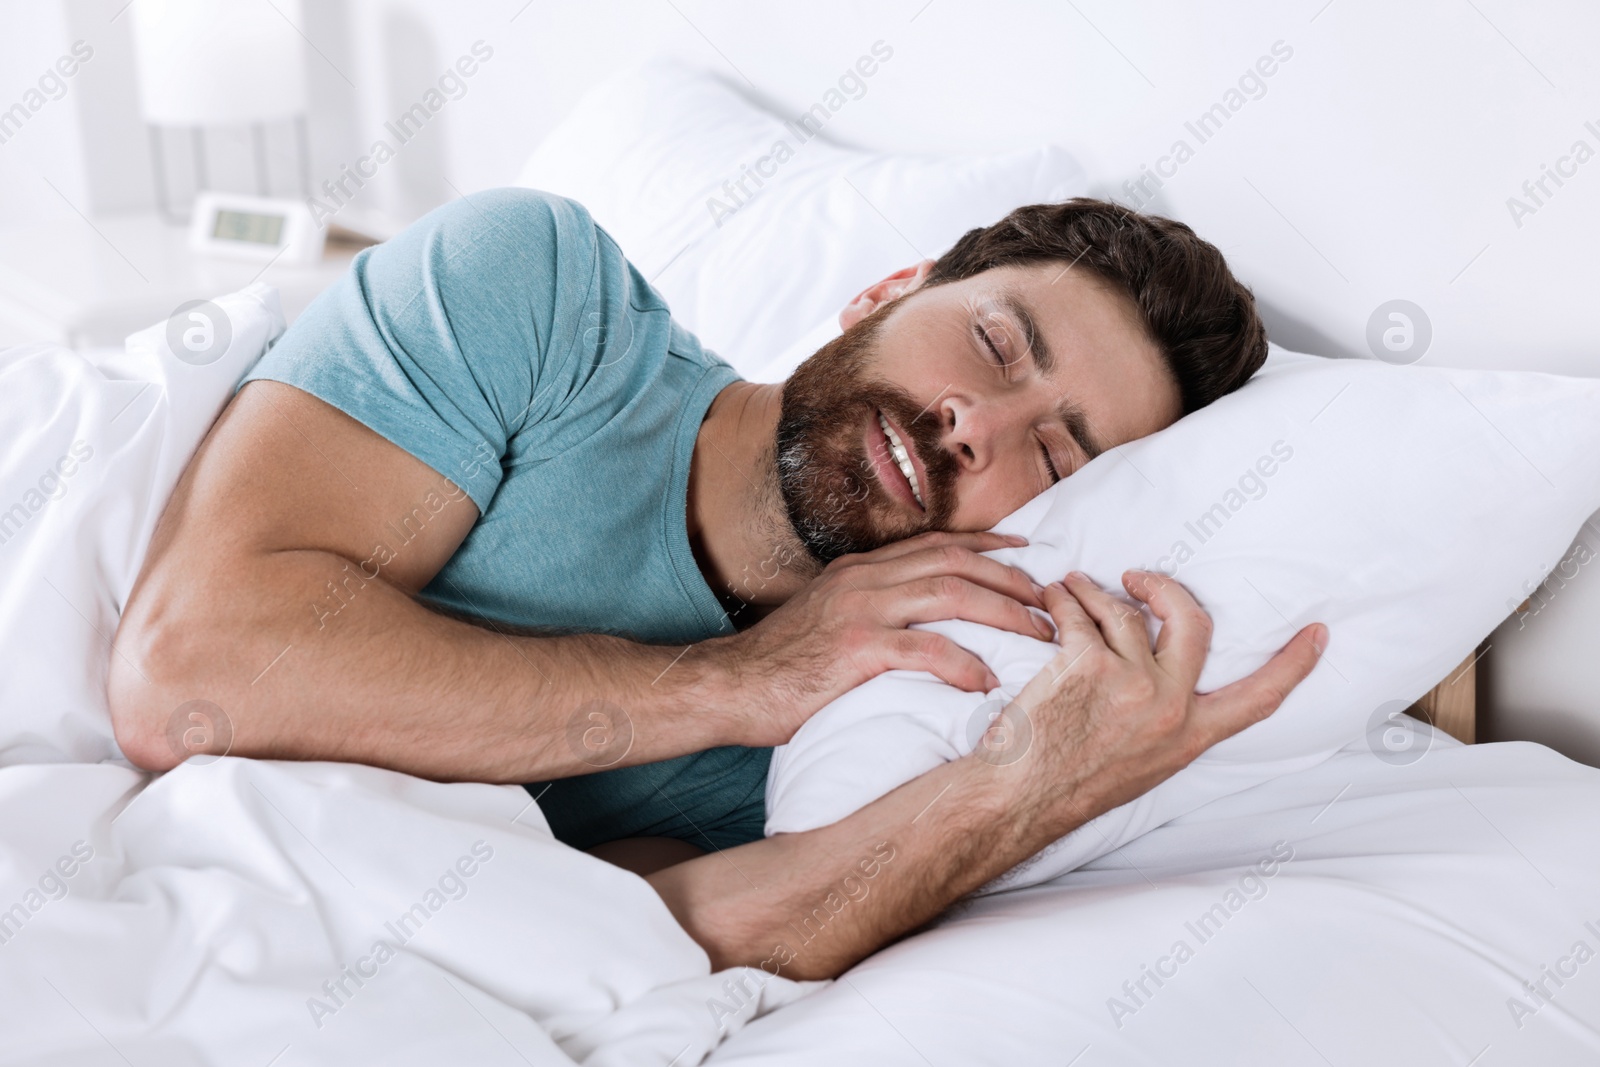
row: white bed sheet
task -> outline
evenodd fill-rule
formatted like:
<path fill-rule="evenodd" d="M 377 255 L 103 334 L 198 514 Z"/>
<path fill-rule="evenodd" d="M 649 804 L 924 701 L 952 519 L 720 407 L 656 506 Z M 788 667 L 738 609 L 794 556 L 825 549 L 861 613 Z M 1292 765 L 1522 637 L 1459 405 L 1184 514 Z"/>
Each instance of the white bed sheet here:
<path fill-rule="evenodd" d="M 712 1056 L 717 1067 L 774 1067 L 803 1064 L 1010 1065 L 1407 1065 L 1576 1067 L 1600 1062 L 1600 955 L 1600 836 L 1600 772 L 1528 743 L 1462 746 L 1439 734 L 1423 758 L 1406 768 L 1383 763 L 1361 742 L 1325 763 L 1213 803 L 1051 883 L 977 899 L 935 928 L 868 959 L 835 984 L 745 1028 Z M 1292 847 L 1294 857 L 1199 932 L 1192 924 L 1239 886 L 1244 869 L 1274 852 Z M 1522 983 L 1542 981 L 1552 999 L 1530 995 Z M 1158 966 L 1173 973 L 1159 987 L 1144 969 Z M 1571 970 L 1560 987 L 1540 970 Z M 1180 940 L 1193 952 L 1180 963 L 1173 949 Z"/>

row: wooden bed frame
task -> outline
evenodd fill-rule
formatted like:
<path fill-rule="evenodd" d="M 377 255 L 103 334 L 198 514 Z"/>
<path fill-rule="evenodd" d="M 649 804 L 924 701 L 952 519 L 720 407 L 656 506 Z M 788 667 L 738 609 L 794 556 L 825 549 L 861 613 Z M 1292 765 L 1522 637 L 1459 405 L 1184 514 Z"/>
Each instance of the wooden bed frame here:
<path fill-rule="evenodd" d="M 1478 705 L 1477 696 L 1478 662 L 1486 651 L 1485 647 L 1466 660 L 1443 681 L 1408 710 L 1410 715 L 1428 722 L 1464 743 L 1471 744 L 1476 742 Z"/>

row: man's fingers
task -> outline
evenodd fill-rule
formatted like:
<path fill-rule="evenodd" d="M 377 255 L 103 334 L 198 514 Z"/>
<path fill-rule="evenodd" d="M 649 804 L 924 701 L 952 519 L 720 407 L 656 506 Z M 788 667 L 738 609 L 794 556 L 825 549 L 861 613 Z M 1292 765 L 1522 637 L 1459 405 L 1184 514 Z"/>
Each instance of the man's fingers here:
<path fill-rule="evenodd" d="M 1150 642 L 1142 612 L 1105 592 L 1088 577 L 1079 571 L 1068 575 L 1064 583 L 1099 628 L 1107 645 L 1121 657 L 1135 663 L 1148 662 L 1152 657 Z"/>
<path fill-rule="evenodd" d="M 1031 613 L 1024 605 L 1011 597 L 962 578 L 944 574 L 893 587 L 874 596 L 885 600 L 885 613 L 899 625 L 957 619 L 988 625 L 1048 642 L 1053 636 L 1049 624 Z"/>
<path fill-rule="evenodd" d="M 858 562 L 877 562 L 891 560 L 910 553 L 949 546 L 964 548 L 974 552 L 983 552 L 1027 545 L 1026 539 L 1015 535 L 1006 535 L 989 532 L 956 532 L 936 531 L 914 536 L 859 555 L 844 558 Z"/>
<path fill-rule="evenodd" d="M 891 641 L 890 669 L 923 670 L 962 690 L 973 692 L 987 692 L 999 686 L 999 681 L 982 660 L 943 636 L 929 632 L 908 630 L 897 634 Z"/>
<path fill-rule="evenodd" d="M 1073 661 L 1087 649 L 1104 646 L 1104 640 L 1098 627 L 1086 612 L 1080 601 L 1060 582 L 1046 586 L 1043 598 L 1057 630 L 1057 640 L 1063 651 L 1058 657 Z"/>
<path fill-rule="evenodd" d="M 1249 676 L 1221 689 L 1197 698 L 1196 707 L 1209 738 L 1207 747 L 1267 717 L 1277 710 L 1288 696 L 1314 669 L 1328 644 L 1328 628 L 1319 622 L 1303 629 L 1265 665 Z"/>
<path fill-rule="evenodd" d="M 873 564 L 862 571 L 871 575 L 869 583 L 882 589 L 938 575 L 957 576 L 991 589 L 1029 606 L 1043 608 L 1037 587 L 1028 575 L 1019 569 L 981 555 L 967 546 L 951 544 L 931 547 Z"/>
<path fill-rule="evenodd" d="M 1154 650 L 1155 659 L 1171 675 L 1191 690 L 1199 677 L 1209 650 L 1212 631 L 1212 620 L 1188 591 L 1176 581 L 1156 573 L 1130 570 L 1123 577 L 1124 588 L 1133 596 L 1148 606 L 1162 623 Z"/>

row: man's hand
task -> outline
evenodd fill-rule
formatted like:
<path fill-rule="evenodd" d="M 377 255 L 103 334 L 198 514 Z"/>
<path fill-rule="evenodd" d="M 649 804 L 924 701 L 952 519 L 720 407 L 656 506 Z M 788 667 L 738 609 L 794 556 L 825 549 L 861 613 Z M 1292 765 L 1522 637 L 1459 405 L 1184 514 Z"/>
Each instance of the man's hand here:
<path fill-rule="evenodd" d="M 983 556 L 981 552 L 1025 544 L 1024 539 L 991 533 L 928 533 L 863 554 L 844 556 L 832 562 L 811 584 L 747 632 L 714 642 L 719 661 L 732 680 L 732 697 L 742 708 L 759 709 L 759 718 L 746 720 L 741 743 L 753 746 L 782 745 L 819 708 L 858 685 L 890 669 L 923 670 L 967 691 L 988 691 L 999 683 L 980 659 L 940 634 L 905 629 L 915 623 L 963 618 L 1045 641 L 1053 636 L 1050 626 L 1026 608 L 1044 608 L 1042 589 L 1021 571 Z"/>
<path fill-rule="evenodd" d="M 1128 593 L 1147 606 L 1163 624 L 1152 651 L 1142 612 L 1105 592 L 1078 572 L 1046 588 L 1043 599 L 1056 624 L 1061 651 L 1019 694 L 1013 706 L 1029 719 L 1038 757 L 1032 770 L 1031 799 L 1047 805 L 1065 800 L 1073 810 L 1054 817 L 1101 813 L 1137 798 L 1181 769 L 1214 744 L 1269 716 L 1314 668 L 1328 640 L 1326 626 L 1308 626 L 1256 673 L 1210 694 L 1194 692 L 1208 652 L 1212 630 L 1211 619 L 1182 585 L 1158 574 L 1130 571 L 1122 578 Z"/>
<path fill-rule="evenodd" d="M 974 754 L 942 765 L 831 825 L 803 833 L 783 834 L 655 871 L 647 877 L 686 930 L 706 949 L 716 968 L 750 964 L 792 978 L 831 978 L 1083 824 L 1147 791 L 1187 765 L 1209 746 L 1268 716 L 1314 667 L 1327 641 L 1326 626 L 1307 626 L 1259 672 L 1211 694 L 1194 693 L 1211 635 L 1211 620 L 1181 585 L 1159 576 L 1130 571 L 1124 585 L 1163 622 L 1153 652 L 1141 613 L 1077 576 L 1046 588 L 1043 599 L 1057 624 L 1062 652 L 1022 691 Z M 840 894 L 860 887 L 859 859 L 886 853 L 894 857 L 891 869 L 873 879 L 870 890 L 838 912 Z M 1025 721 L 1032 739 L 1024 752 L 1009 748 L 1000 736 Z M 820 937 L 796 939 L 797 923 L 825 924 Z"/>

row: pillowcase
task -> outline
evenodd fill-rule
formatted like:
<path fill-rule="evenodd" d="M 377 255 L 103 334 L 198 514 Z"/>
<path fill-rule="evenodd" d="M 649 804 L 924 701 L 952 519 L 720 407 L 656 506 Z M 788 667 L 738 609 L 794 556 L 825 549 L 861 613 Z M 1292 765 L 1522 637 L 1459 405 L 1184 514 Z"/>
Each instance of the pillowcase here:
<path fill-rule="evenodd" d="M 674 62 L 660 61 L 625 71 L 592 90 L 530 156 L 516 183 L 568 196 L 583 203 L 672 307 L 673 317 L 744 374 L 765 364 L 820 319 L 836 315 L 859 290 L 900 268 L 941 253 L 967 229 L 992 223 L 1017 206 L 1083 194 L 1086 176 L 1072 155 L 1057 147 L 975 156 L 905 156 L 843 148 L 814 133 L 818 120 L 804 127 L 751 103 L 718 77 Z M 892 47 L 875 76 L 893 78 Z M 861 106 L 843 97 L 841 108 Z"/>
<path fill-rule="evenodd" d="M 1275 350 L 1267 365 L 1243 388 L 1153 436 L 1109 451 L 999 523 L 997 529 L 1029 538 L 1029 546 L 990 553 L 1045 584 L 1076 568 L 1113 591 L 1128 568 L 1163 572 L 1183 583 L 1214 618 L 1214 637 L 1198 690 L 1212 691 L 1254 672 L 1303 627 L 1319 620 L 1330 627 L 1330 644 L 1318 667 L 1274 715 L 1210 749 L 1195 763 L 1140 798 L 1099 817 L 991 884 L 993 890 L 1047 881 L 1213 800 L 1318 763 L 1365 734 L 1375 758 L 1400 765 L 1425 757 L 1428 731 L 1408 729 L 1400 712 L 1448 675 L 1550 570 L 1600 503 L 1600 381 L 1528 373 L 1452 370 L 1300 356 Z M 922 672 L 895 671 L 876 678 L 825 707 L 774 753 L 767 786 L 767 834 L 809 829 L 835 821 L 923 772 L 971 751 L 990 720 L 1054 655 L 1052 644 L 963 621 L 927 625 L 983 657 L 1000 680 L 1001 689 L 986 695 L 961 692 Z"/>
<path fill-rule="evenodd" d="M 276 290 L 259 283 L 237 293 L 181 307 L 171 318 L 129 337 L 123 351 L 99 362 L 54 344 L 28 345 L 0 352 L 0 495 L 0 643 L 6 666 L 0 673 L 0 765 L 40 762 L 95 762 L 122 756 L 114 740 L 105 691 L 110 644 L 161 511 L 189 459 L 244 373 L 286 327 Z"/>

